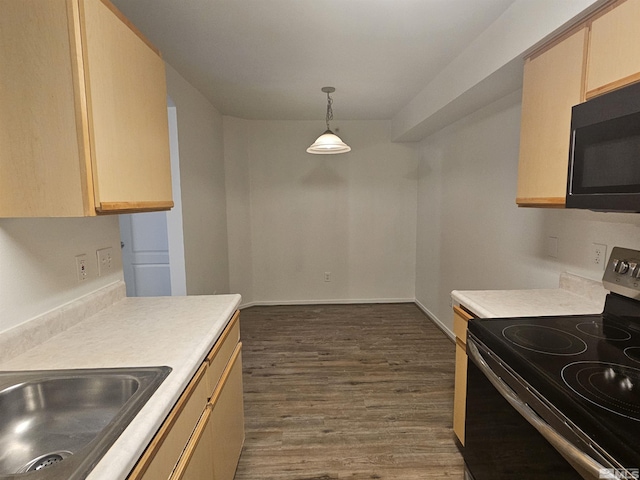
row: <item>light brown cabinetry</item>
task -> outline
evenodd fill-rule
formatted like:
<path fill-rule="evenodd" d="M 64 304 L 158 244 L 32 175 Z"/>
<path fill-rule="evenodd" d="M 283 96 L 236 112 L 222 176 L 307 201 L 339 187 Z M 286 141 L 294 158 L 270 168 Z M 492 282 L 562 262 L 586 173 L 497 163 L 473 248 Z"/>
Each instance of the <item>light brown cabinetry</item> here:
<path fill-rule="evenodd" d="M 525 60 L 523 86 L 521 131 L 517 197 L 516 202 L 519 206 L 552 207 L 563 207 L 565 203 L 570 137 L 571 107 L 596 96 L 619 88 L 640 81 L 640 0 L 617 0 L 609 2 L 562 36 L 541 49 Z"/>
<path fill-rule="evenodd" d="M 640 30 L 638 26 L 640 22 L 640 2 L 637 0 L 617 1 L 592 20 L 589 47 L 586 94 L 588 98 L 610 91 L 635 82 L 640 81 Z"/>
<path fill-rule="evenodd" d="M 165 72 L 164 63 L 157 50 L 106 0 L 2 0 L 0 22 L 0 108 L 3 113 L 0 117 L 0 217 L 91 216 L 98 214 L 169 209 L 172 205 Z"/>
<path fill-rule="evenodd" d="M 242 387 L 241 344 L 237 344 L 236 348 L 210 400 L 207 404 L 179 461 L 171 475 L 169 480 L 233 480 L 244 441 L 244 433 Z"/>
<path fill-rule="evenodd" d="M 239 340 L 239 315 L 237 311 L 234 316 L 165 421 L 129 476 L 127 480 L 229 480 L 233 479 L 244 441 L 244 427 L 241 344 Z"/>
<path fill-rule="evenodd" d="M 213 480 L 233 480 L 244 441 L 244 431 L 242 373 L 241 353 L 239 347 L 231 362 L 227 373 L 221 380 L 222 385 L 217 388 L 210 402 L 212 408 L 211 425 L 213 448 L 210 452 L 213 463 Z M 193 480 L 199 480 L 203 477 L 193 477 Z"/>
<path fill-rule="evenodd" d="M 213 471 L 213 464 L 211 461 L 211 455 L 214 449 L 213 436 L 213 432 L 211 426 L 211 420 L 212 410 L 210 405 L 207 405 L 197 425 L 189 442 L 185 448 L 184 452 L 170 478 L 172 480 L 187 480 L 191 479 L 196 480 L 210 480 L 214 478 Z"/>
<path fill-rule="evenodd" d="M 517 204 L 523 206 L 563 207 L 565 203 L 568 163 L 571 116 L 571 107 L 584 101 L 584 74 L 587 28 L 583 27 L 546 49 L 525 61 L 523 85 L 520 148 L 518 174 Z"/>
<path fill-rule="evenodd" d="M 474 317 L 458 306 L 453 306 L 454 320 L 454 333 L 456 338 L 455 373 L 453 428 L 455 434 L 462 445 L 465 443 L 465 424 L 466 402 L 467 370 L 466 338 L 467 334 L 467 322 Z"/>

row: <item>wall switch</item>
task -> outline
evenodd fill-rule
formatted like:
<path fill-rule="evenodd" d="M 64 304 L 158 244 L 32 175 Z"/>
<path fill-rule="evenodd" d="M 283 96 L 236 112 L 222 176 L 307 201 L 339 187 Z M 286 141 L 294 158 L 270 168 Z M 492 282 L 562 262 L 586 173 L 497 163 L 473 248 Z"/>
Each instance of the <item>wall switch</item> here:
<path fill-rule="evenodd" d="M 607 246 L 603 244 L 592 243 L 592 247 L 591 260 L 593 264 L 601 267 L 601 269 L 604 269 L 606 264 L 606 254 Z"/>
<path fill-rule="evenodd" d="M 78 282 L 82 282 L 88 280 L 87 261 L 87 254 L 82 254 L 75 257 Z"/>
<path fill-rule="evenodd" d="M 101 276 L 111 270 L 113 262 L 112 247 L 96 250 L 98 266 L 98 276 Z"/>
<path fill-rule="evenodd" d="M 324 275 L 324 281 L 327 282 L 331 282 L 331 272 L 325 272 Z"/>

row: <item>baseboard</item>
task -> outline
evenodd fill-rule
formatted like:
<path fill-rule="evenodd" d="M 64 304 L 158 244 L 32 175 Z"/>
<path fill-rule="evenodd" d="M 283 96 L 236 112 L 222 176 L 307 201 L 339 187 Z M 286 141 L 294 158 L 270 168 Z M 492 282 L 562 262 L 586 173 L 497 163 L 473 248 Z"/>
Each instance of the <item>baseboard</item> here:
<path fill-rule="evenodd" d="M 438 319 L 437 316 L 432 313 L 429 309 L 416 299 L 415 298 L 414 302 L 429 318 L 454 344 L 455 342 L 455 336 L 452 330 L 445 326 L 443 322 Z"/>
<path fill-rule="evenodd" d="M 448 328 L 427 308 L 416 299 L 410 298 L 389 298 L 387 299 L 356 299 L 322 300 L 303 300 L 281 301 L 254 301 L 241 304 L 239 308 L 244 309 L 256 306 L 269 306 L 292 305 L 318 305 L 341 304 L 356 304 L 360 303 L 364 304 L 387 303 L 413 303 L 453 342 L 455 342 L 455 337 L 453 332 Z"/>
<path fill-rule="evenodd" d="M 239 308 L 243 309 L 255 306 L 275 306 L 298 305 L 324 305 L 355 304 L 365 304 L 388 303 L 414 303 L 416 299 L 410 298 L 384 298 L 382 299 L 340 299 L 304 300 L 294 300 L 272 301 L 254 301 L 241 304 Z"/>

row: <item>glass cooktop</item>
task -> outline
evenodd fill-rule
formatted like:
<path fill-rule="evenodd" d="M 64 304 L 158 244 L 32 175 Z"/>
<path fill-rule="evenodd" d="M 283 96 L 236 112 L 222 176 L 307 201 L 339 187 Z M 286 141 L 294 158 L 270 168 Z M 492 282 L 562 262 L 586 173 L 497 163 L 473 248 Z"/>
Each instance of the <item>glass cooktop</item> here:
<path fill-rule="evenodd" d="M 480 319 L 469 322 L 469 333 L 484 344 L 542 396 L 564 414 L 588 436 L 623 465 L 635 468 L 640 467 L 640 302 L 612 293 L 607 296 L 605 311 L 611 314 L 499 319 Z"/>

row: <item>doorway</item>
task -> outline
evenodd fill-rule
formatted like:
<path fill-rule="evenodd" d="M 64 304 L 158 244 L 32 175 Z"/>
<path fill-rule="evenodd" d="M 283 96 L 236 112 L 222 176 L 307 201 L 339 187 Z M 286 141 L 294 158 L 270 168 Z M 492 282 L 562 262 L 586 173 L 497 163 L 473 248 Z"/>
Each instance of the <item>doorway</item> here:
<path fill-rule="evenodd" d="M 184 245 L 180 181 L 178 132 L 176 106 L 168 97 L 168 115 L 172 184 L 174 207 L 171 211 L 128 214 L 119 216 L 123 270 L 128 297 L 186 295 L 186 276 L 184 256 Z"/>

